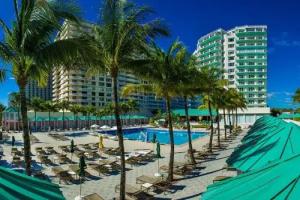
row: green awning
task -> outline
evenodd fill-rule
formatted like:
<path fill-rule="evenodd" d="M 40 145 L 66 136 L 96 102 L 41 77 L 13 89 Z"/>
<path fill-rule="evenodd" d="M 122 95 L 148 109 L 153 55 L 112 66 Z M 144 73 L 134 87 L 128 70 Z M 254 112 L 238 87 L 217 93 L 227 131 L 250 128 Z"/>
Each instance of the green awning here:
<path fill-rule="evenodd" d="M 210 116 L 209 111 L 208 109 L 189 109 L 189 116 L 191 117 L 195 117 Z M 184 117 L 185 115 L 185 110 L 183 109 L 176 109 L 171 111 L 176 115 L 180 115 L 178 116 Z M 216 112 L 214 109 L 212 112 L 213 117 L 214 116 L 216 116 Z"/>
<path fill-rule="evenodd" d="M 300 154 L 285 160 L 281 160 L 271 163 L 264 167 L 259 169 L 248 172 L 233 178 L 218 182 L 209 186 L 208 187 L 206 192 L 202 194 L 202 200 L 238 200 L 236 199 L 249 200 L 284 199 L 293 200 L 298 200 L 300 196 Z"/>
<path fill-rule="evenodd" d="M 272 126 L 268 126 L 264 129 L 256 130 L 255 132 L 251 132 L 242 140 L 242 144 L 236 149 L 226 161 L 228 165 L 237 169 L 241 171 L 248 171 L 262 167 L 266 165 L 270 162 L 281 159 L 285 159 L 300 153 L 300 127 L 292 123 L 289 123 L 279 119 L 277 119 L 272 122 L 270 121 L 265 125 L 272 124 Z"/>
<path fill-rule="evenodd" d="M 278 117 L 278 118 L 285 119 L 289 119 L 300 118 L 300 113 L 290 113 L 292 114 L 286 113 L 284 113 L 279 116 Z"/>
<path fill-rule="evenodd" d="M 45 181 L 36 178 L 30 177 L 24 174 L 19 173 L 6 168 L 0 167 L 0 200 L 14 200 L 23 199 L 44 200 L 51 199 L 56 200 L 65 199 L 60 190 L 58 185 Z"/>

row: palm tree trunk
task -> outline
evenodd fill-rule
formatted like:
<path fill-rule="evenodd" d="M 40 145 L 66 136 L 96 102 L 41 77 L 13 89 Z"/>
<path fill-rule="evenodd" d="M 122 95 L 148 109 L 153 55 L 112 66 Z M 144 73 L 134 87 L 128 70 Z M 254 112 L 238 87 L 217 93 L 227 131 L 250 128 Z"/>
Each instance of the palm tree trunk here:
<path fill-rule="evenodd" d="M 234 110 L 233 109 L 231 110 L 232 114 L 231 112 L 232 116 L 231 114 L 232 118 L 232 124 L 234 129 L 235 123 Z"/>
<path fill-rule="evenodd" d="M 210 118 L 210 129 L 211 131 L 209 143 L 209 151 L 212 152 L 213 135 L 214 131 L 213 126 L 213 119 L 212 112 L 211 103 L 209 99 L 208 103 Z"/>
<path fill-rule="evenodd" d="M 191 162 L 192 164 L 196 164 L 195 157 L 194 159 L 194 154 L 192 145 L 191 130 L 189 117 L 188 108 L 188 104 L 187 97 L 184 97 L 185 110 L 186 120 L 187 126 L 188 138 L 189 148 L 188 153 L 190 157 Z"/>
<path fill-rule="evenodd" d="M 65 113 L 63 108 L 63 116 L 62 121 L 63 125 L 62 123 L 62 129 L 65 130 Z"/>
<path fill-rule="evenodd" d="M 166 101 L 168 117 L 169 134 L 170 138 L 170 148 L 171 148 L 170 152 L 169 167 L 167 180 L 170 182 L 173 181 L 173 176 L 174 158 L 174 136 L 173 131 L 172 116 L 171 111 L 170 98 L 168 97 L 167 96 Z"/>
<path fill-rule="evenodd" d="M 216 110 L 217 114 L 217 124 L 218 138 L 218 146 L 221 147 L 220 138 L 220 117 L 219 110 L 220 109 L 216 108 L 217 112 Z"/>
<path fill-rule="evenodd" d="M 231 136 L 232 132 L 232 128 L 231 117 L 231 113 L 230 112 L 232 111 L 228 110 L 229 126 L 229 132 Z"/>
<path fill-rule="evenodd" d="M 51 127 L 50 122 L 51 118 L 50 120 L 51 115 L 50 117 L 50 110 L 48 113 L 48 131 L 51 131 Z"/>
<path fill-rule="evenodd" d="M 117 76 L 112 76 L 113 95 L 115 106 L 114 112 L 116 121 L 117 131 L 119 146 L 121 153 L 121 169 L 120 188 L 120 200 L 125 200 L 125 187 L 126 181 L 125 156 L 124 152 L 125 152 L 124 148 L 124 144 L 122 130 L 122 126 L 120 118 L 119 104 L 118 99 L 118 91 L 117 80 Z"/>
<path fill-rule="evenodd" d="M 23 131 L 24 149 L 24 153 L 25 167 L 26 173 L 29 177 L 31 174 L 31 160 L 30 151 L 31 153 L 30 146 L 30 140 L 28 126 L 27 106 L 27 103 L 25 93 L 25 85 L 21 86 L 19 86 L 20 90 L 21 109 L 22 120 L 23 126 Z"/>
<path fill-rule="evenodd" d="M 236 117 L 236 129 L 238 126 L 238 119 L 237 108 L 235 109 L 236 115 L 235 114 Z"/>
<path fill-rule="evenodd" d="M 37 117 L 36 110 L 34 110 L 35 115 L 34 113 L 35 117 L 35 130 L 37 133 Z"/>
<path fill-rule="evenodd" d="M 225 109 L 223 109 L 224 125 L 224 129 L 225 133 L 224 132 L 225 136 L 225 141 L 227 139 L 227 135 L 226 122 L 226 118 Z"/>

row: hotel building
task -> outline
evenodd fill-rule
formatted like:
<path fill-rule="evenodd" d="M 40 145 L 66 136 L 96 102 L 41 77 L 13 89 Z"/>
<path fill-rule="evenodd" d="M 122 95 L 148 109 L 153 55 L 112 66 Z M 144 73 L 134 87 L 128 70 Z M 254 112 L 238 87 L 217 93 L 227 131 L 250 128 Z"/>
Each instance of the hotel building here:
<path fill-rule="evenodd" d="M 112 102 L 112 80 L 110 76 L 105 74 L 90 77 L 86 75 L 86 71 L 84 67 L 80 69 L 66 71 L 63 67 L 56 67 L 52 74 L 53 80 L 52 79 L 53 91 L 53 100 L 56 101 L 66 100 L 70 102 L 85 105 L 91 105 L 101 107 L 108 103 Z M 165 110 L 165 102 L 161 99 L 156 99 L 154 95 L 148 94 L 134 94 L 129 98 L 136 100 L 140 107 L 140 112 L 151 114 L 151 110 L 160 109 Z M 78 28 L 66 23 L 64 28 L 58 35 L 57 39 L 68 38 L 74 37 L 83 32 L 89 32 L 92 28 L 88 25 L 83 25 L 78 31 Z M 135 78 L 132 74 L 126 73 L 120 73 L 118 80 L 118 86 L 119 90 L 128 83 L 137 84 L 143 82 Z M 175 108 L 183 108 L 184 105 L 182 100 L 174 100 L 171 105 Z M 121 98 L 120 101 L 126 101 L 127 99 Z"/>
<path fill-rule="evenodd" d="M 239 26 L 227 31 L 222 29 L 218 29 L 200 38 L 198 42 L 195 54 L 199 60 L 201 66 L 207 66 L 218 67 L 224 69 L 224 78 L 228 80 L 229 86 L 235 88 L 245 96 L 248 108 L 267 107 L 267 26 L 253 25 L 255 26 Z"/>

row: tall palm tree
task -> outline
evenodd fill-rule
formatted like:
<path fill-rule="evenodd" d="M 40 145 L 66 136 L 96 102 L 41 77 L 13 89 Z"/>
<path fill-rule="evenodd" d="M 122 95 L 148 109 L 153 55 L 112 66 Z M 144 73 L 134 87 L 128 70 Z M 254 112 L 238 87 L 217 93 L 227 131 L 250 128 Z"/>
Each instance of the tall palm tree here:
<path fill-rule="evenodd" d="M 59 109 L 58 108 L 57 104 L 56 104 L 51 101 L 45 101 L 42 105 L 43 112 L 44 111 L 48 112 L 48 131 L 52 130 L 51 129 L 51 112 L 55 112 Z"/>
<path fill-rule="evenodd" d="M 293 97 L 293 101 L 296 103 L 300 103 L 300 88 L 298 88 L 295 93 Z"/>
<path fill-rule="evenodd" d="M 38 97 L 33 97 L 35 98 L 31 99 L 29 106 L 34 112 L 35 124 L 34 122 L 35 127 L 35 131 L 37 131 L 37 112 L 42 110 L 43 107 L 42 107 L 44 103 L 44 100 Z"/>
<path fill-rule="evenodd" d="M 20 126 L 21 122 L 20 111 L 21 101 L 21 97 L 19 92 L 13 92 L 11 93 L 10 94 L 10 105 L 16 109 L 17 111 L 17 118 L 18 124 L 17 128 L 18 126 L 18 131 L 20 131 Z"/>
<path fill-rule="evenodd" d="M 87 128 L 89 128 L 91 124 L 90 123 L 90 116 L 94 113 L 96 109 L 95 106 L 91 105 L 86 106 L 84 108 L 85 112 L 87 115 Z"/>
<path fill-rule="evenodd" d="M 196 67 L 197 65 L 197 58 L 188 53 L 189 52 L 185 49 L 186 50 L 182 52 L 181 58 L 177 60 L 181 66 L 181 71 L 182 77 L 184 81 L 179 84 L 178 85 L 177 92 L 179 96 L 183 98 L 184 102 L 185 114 L 185 116 L 187 127 L 188 144 L 189 144 L 188 154 L 190 158 L 190 160 L 192 164 L 196 164 L 196 161 L 194 156 L 194 152 L 192 144 L 191 128 L 190 123 L 188 103 L 189 104 L 188 100 L 193 98 L 201 92 L 201 85 L 202 76 L 200 72 Z"/>
<path fill-rule="evenodd" d="M 59 0 L 21 0 L 23 1 L 13 0 L 15 18 L 11 25 L 6 25 L 3 20 L 0 20 L 0 25 L 5 35 L 4 40 L 0 42 L 0 58 L 7 63 L 11 63 L 12 67 L 11 72 L 16 81 L 19 88 L 21 103 L 21 111 L 23 127 L 24 153 L 25 166 L 27 175 L 31 174 L 30 137 L 29 136 L 27 110 L 27 104 L 25 94 L 25 88 L 29 80 L 34 80 L 38 81 L 40 85 L 45 85 L 47 81 L 51 69 L 55 66 L 73 64 L 75 59 L 77 60 L 78 55 L 84 55 L 88 54 L 90 48 L 81 48 L 88 45 L 87 43 L 77 38 L 71 38 L 59 40 L 54 40 L 57 31 L 61 30 L 63 20 L 68 19 L 73 21 L 77 18 L 73 15 L 79 12 L 76 6 L 74 8 L 72 1 L 67 0 L 63 1 Z M 83 59 L 79 59 L 76 62 L 79 62 Z"/>
<path fill-rule="evenodd" d="M 69 110 L 73 113 L 74 117 L 74 122 L 76 123 L 74 123 L 76 130 L 78 127 L 78 115 L 81 111 L 82 110 L 82 106 L 78 104 L 71 104 L 69 108 Z"/>
<path fill-rule="evenodd" d="M 2 122 L 3 112 L 5 111 L 6 107 L 7 106 L 4 106 L 1 102 L 0 104 L 0 126 L 2 126 Z"/>
<path fill-rule="evenodd" d="M 126 180 L 125 169 L 125 161 L 123 137 L 119 108 L 118 81 L 118 77 L 121 71 L 132 71 L 132 66 L 145 62 L 144 56 L 149 40 L 159 35 L 168 35 L 168 32 L 159 19 L 148 22 L 145 20 L 147 14 L 151 13 L 150 9 L 146 7 L 139 7 L 125 0 L 104 0 L 100 15 L 101 16 L 99 25 L 95 25 L 95 27 L 91 33 L 93 46 L 91 48 L 95 54 L 95 56 L 90 57 L 89 62 L 95 66 L 89 68 L 88 73 L 92 74 L 107 73 L 112 77 L 113 101 L 115 105 L 114 113 L 116 122 L 119 145 L 121 153 L 121 168 L 120 191 L 120 199 L 125 199 L 125 184 Z"/>
<path fill-rule="evenodd" d="M 126 96 L 133 93 L 142 92 L 154 93 L 158 97 L 164 98 L 166 103 L 166 107 L 168 122 L 170 141 L 170 154 L 168 175 L 167 180 L 172 182 L 173 178 L 174 154 L 174 142 L 173 125 L 173 121 L 171 107 L 171 101 L 174 96 L 177 96 L 177 86 L 182 82 L 188 81 L 183 79 L 182 74 L 182 66 L 177 62 L 182 53 L 185 49 L 181 42 L 175 41 L 171 45 L 167 51 L 163 51 L 163 50 L 153 45 L 153 49 L 150 53 L 149 56 L 153 63 L 140 68 L 140 69 L 136 68 L 136 73 L 143 79 L 150 82 L 145 84 L 129 84 L 123 88 L 123 95 Z"/>
<path fill-rule="evenodd" d="M 213 105 L 213 98 L 216 92 L 220 89 L 224 87 L 224 80 L 221 79 L 222 75 L 222 71 L 218 68 L 214 67 L 202 67 L 200 70 L 202 75 L 203 81 L 202 90 L 202 94 L 204 98 L 204 99 L 207 103 L 209 111 L 210 119 L 210 128 L 211 134 L 210 132 L 209 147 L 209 151 L 212 152 L 212 146 L 214 131 L 213 122 L 214 124 L 212 111 Z"/>
<path fill-rule="evenodd" d="M 60 101 L 57 105 L 58 108 L 62 110 L 62 115 L 63 113 L 62 119 L 62 123 L 63 121 L 62 125 L 62 129 L 65 130 L 65 111 L 69 109 L 70 105 L 70 102 L 66 100 L 61 100 L 63 101 Z"/>

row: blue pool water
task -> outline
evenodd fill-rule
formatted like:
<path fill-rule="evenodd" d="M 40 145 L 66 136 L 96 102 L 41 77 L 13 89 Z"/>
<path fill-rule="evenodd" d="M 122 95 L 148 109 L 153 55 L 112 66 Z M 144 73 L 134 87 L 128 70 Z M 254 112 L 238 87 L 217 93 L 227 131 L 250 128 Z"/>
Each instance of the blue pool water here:
<path fill-rule="evenodd" d="M 161 130 L 146 128 L 139 128 L 137 129 L 131 129 L 123 130 L 124 136 L 124 138 L 131 140 L 136 140 L 148 142 L 151 142 L 153 138 L 153 135 L 156 134 L 157 141 L 158 141 L 162 144 L 168 144 L 170 143 L 169 132 L 168 130 Z M 187 131 L 174 131 L 174 141 L 175 145 L 180 145 L 188 142 L 188 140 Z M 202 137 L 206 134 L 202 132 L 192 132 L 192 140 Z"/>

